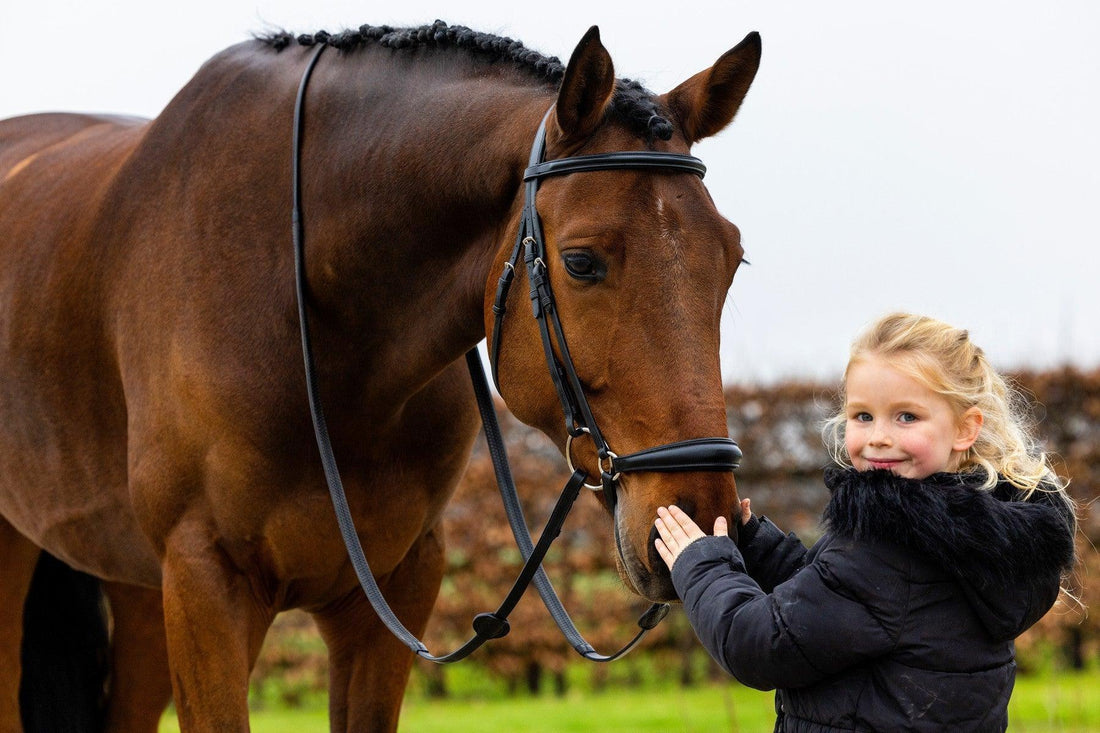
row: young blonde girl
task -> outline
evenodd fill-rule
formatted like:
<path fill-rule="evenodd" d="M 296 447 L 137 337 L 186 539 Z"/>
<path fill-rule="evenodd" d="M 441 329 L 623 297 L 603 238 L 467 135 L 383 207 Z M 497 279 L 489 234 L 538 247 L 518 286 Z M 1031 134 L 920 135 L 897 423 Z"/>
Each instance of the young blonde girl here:
<path fill-rule="evenodd" d="M 1075 524 L 1072 502 L 1029 430 L 1022 401 L 962 330 L 927 317 L 894 313 L 877 321 L 853 344 L 844 382 L 843 409 L 827 423 L 825 435 L 839 466 L 826 469 L 825 482 L 832 495 L 824 513 L 825 534 L 810 550 L 766 519 L 752 515 L 745 499 L 737 544 L 728 537 L 726 519 L 718 518 L 709 537 L 678 507 L 658 509 L 656 548 L 668 566 L 693 628 L 711 655 L 741 682 L 760 689 L 776 689 L 777 731 L 887 730 L 1004 731 L 1007 727 L 1007 707 L 1015 676 L 1013 639 L 1038 620 L 1055 602 L 1063 575 L 1072 567 Z"/>

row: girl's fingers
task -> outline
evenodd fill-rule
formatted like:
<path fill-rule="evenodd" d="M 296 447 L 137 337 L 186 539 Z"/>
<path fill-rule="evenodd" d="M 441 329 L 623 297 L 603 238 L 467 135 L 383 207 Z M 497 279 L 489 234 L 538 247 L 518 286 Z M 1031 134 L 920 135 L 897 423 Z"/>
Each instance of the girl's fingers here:
<path fill-rule="evenodd" d="M 654 524 L 659 536 L 655 541 L 655 546 L 661 558 L 670 569 L 683 549 L 694 540 L 708 535 L 684 512 L 673 504 L 667 507 L 658 507 Z M 714 536 L 728 536 L 728 520 L 721 516 L 714 520 Z M 752 515 L 749 509 L 749 499 L 741 500 L 742 524 Z"/>
<path fill-rule="evenodd" d="M 687 518 L 683 512 L 673 505 L 667 508 L 663 507 L 658 507 L 658 516 L 671 536 L 678 539 L 682 536 L 686 536 L 685 528 L 682 520 Z M 690 522 L 690 518 L 686 521 Z"/>
<path fill-rule="evenodd" d="M 673 531 L 681 534 L 689 538 L 698 538 L 705 534 L 691 518 L 688 514 L 675 505 L 668 506 L 668 515 L 673 524 Z M 659 515 L 661 511 L 659 507 L 658 511 Z"/>
<path fill-rule="evenodd" d="M 658 517 L 655 522 L 661 542 L 664 546 L 670 550 L 674 551 L 678 544 L 675 536 L 666 522 L 662 517 Z"/>
<path fill-rule="evenodd" d="M 667 529 L 660 518 L 655 522 L 662 537 L 655 540 L 655 546 L 662 560 L 671 571 L 677 557 L 681 549 L 675 541 L 670 536 L 666 534 Z"/>
<path fill-rule="evenodd" d="M 675 556 L 667 547 L 661 539 L 657 539 L 655 543 L 656 548 L 661 558 L 668 567 L 670 571 L 675 560 Z"/>
<path fill-rule="evenodd" d="M 714 528 L 714 536 L 728 536 L 728 525 L 725 517 L 720 516 L 715 519 Z"/>

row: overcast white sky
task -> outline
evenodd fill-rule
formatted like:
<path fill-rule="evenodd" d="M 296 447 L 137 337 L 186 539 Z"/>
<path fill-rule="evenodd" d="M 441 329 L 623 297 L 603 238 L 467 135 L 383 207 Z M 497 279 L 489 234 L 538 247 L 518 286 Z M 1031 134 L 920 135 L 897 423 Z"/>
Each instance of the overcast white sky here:
<path fill-rule="evenodd" d="M 438 19 L 516 38 L 545 53 L 566 59 L 587 27 L 598 23 L 619 75 L 641 80 L 660 93 L 710 64 L 752 29 L 762 33 L 765 57 L 753 88 L 732 127 L 694 150 L 709 165 L 707 184 L 723 213 L 741 227 L 751 265 L 738 272 L 723 326 L 723 369 L 727 382 L 771 382 L 790 377 L 834 379 L 843 368 L 850 339 L 866 322 L 891 309 L 916 310 L 967 327 L 1000 367 L 1100 366 L 1100 229 L 1096 223 L 1100 199 L 1100 4 L 1091 0 L 889 3 L 879 0 L 626 3 L 404 0 L 383 5 L 339 0 L 193 0 L 168 4 L 157 0 L 1 2 L 0 9 L 0 117 L 45 110 L 102 111 L 155 116 L 209 55 L 274 25 L 298 32 L 373 24 L 416 25 Z"/>

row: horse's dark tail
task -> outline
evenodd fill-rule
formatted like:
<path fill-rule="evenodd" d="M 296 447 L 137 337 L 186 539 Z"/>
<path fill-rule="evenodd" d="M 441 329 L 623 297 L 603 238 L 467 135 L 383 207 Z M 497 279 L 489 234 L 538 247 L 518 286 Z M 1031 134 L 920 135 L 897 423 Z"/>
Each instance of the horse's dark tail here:
<path fill-rule="evenodd" d="M 99 580 L 74 569 L 43 551 L 38 562 L 24 608 L 24 634 L 21 652 L 22 678 L 19 695 L 23 726 L 26 733 L 87 733 L 101 730 L 104 722 L 109 653 L 106 619 Z"/>

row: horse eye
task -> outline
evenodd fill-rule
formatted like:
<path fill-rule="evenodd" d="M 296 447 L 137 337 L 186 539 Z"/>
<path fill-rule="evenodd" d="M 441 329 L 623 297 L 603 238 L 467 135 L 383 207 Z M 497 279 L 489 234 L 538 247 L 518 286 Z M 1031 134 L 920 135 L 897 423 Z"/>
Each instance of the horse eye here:
<path fill-rule="evenodd" d="M 567 272 L 572 277 L 579 280 L 593 282 L 602 281 L 606 275 L 606 265 L 592 252 L 588 250 L 568 250 L 563 252 L 561 256 Z"/>

